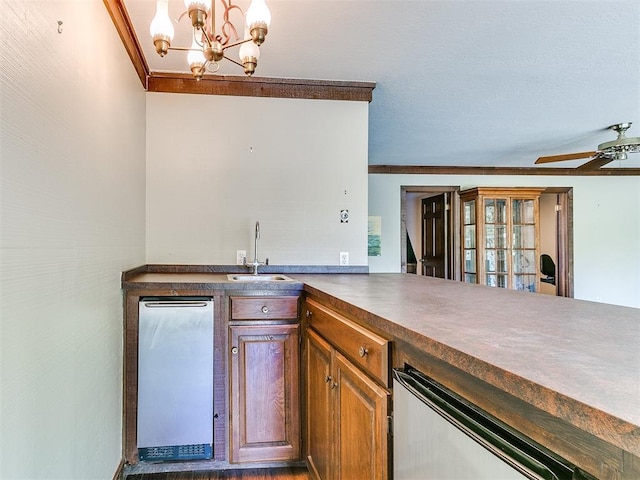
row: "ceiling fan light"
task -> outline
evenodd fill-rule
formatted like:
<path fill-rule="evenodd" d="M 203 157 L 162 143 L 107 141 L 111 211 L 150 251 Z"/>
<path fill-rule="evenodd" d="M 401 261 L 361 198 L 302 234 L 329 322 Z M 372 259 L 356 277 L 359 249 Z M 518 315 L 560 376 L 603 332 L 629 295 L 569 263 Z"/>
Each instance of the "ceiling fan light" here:
<path fill-rule="evenodd" d="M 615 140 L 603 143 L 598 146 L 598 150 L 605 152 L 605 153 L 614 154 L 619 151 L 629 152 L 636 153 L 640 152 L 640 137 L 624 137 Z"/>

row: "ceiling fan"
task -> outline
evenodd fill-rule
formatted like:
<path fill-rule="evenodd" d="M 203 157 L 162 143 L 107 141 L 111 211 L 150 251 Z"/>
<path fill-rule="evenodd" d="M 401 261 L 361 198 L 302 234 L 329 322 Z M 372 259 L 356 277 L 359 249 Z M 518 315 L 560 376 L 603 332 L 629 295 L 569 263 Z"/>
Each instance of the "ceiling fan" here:
<path fill-rule="evenodd" d="M 603 143 L 599 145 L 597 151 L 591 151 L 540 157 L 534 163 L 539 164 L 579 159 L 588 159 L 586 163 L 577 168 L 583 170 L 590 170 L 599 168 L 615 160 L 626 160 L 628 153 L 636 153 L 640 152 L 640 137 L 626 137 L 625 133 L 633 123 L 629 122 L 612 125 L 606 128 L 616 132 L 618 136 L 615 140 Z"/>

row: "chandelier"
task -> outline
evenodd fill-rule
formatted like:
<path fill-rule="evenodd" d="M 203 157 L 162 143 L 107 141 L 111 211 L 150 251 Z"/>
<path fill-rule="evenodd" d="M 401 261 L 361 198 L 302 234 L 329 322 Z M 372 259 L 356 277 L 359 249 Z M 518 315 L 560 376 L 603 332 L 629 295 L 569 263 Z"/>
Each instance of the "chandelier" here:
<path fill-rule="evenodd" d="M 174 35 L 174 29 L 168 13 L 168 0 L 157 0 L 156 14 L 150 25 L 150 33 L 157 53 L 163 58 L 170 50 L 188 51 L 187 59 L 192 75 L 199 81 L 206 72 L 215 73 L 219 68 L 219 62 L 226 59 L 243 68 L 246 75 L 251 76 L 255 71 L 260 54 L 259 46 L 264 42 L 271 19 L 270 12 L 264 0 L 253 0 L 245 14 L 239 6 L 234 4 L 232 0 L 184 0 L 186 11 L 181 15 L 179 21 L 185 14 L 190 18 L 193 30 L 191 47 L 174 47 L 170 45 Z M 245 17 L 244 36 L 240 39 L 236 27 L 230 19 L 230 13 L 236 10 Z M 221 24 L 219 33 L 216 33 L 216 1 L 221 3 Z M 226 55 L 226 49 L 239 46 L 238 55 L 240 63 Z"/>

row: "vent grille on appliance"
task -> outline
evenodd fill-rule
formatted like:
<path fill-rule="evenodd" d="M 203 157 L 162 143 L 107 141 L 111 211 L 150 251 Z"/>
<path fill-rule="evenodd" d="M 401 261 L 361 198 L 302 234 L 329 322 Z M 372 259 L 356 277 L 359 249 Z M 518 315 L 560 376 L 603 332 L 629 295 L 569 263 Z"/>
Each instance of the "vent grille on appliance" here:
<path fill-rule="evenodd" d="M 145 461 L 181 460 L 212 459 L 212 445 L 208 444 L 195 444 L 193 445 L 163 446 L 138 448 L 139 461 Z"/>

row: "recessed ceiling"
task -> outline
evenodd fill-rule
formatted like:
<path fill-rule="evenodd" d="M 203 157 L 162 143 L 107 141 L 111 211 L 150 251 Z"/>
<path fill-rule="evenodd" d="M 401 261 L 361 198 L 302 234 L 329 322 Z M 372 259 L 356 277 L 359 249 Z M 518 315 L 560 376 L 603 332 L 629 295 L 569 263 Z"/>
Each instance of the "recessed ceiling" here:
<path fill-rule="evenodd" d="M 616 138 L 606 127 L 620 122 L 634 122 L 627 136 L 640 136 L 640 4 L 637 0 L 617 1 L 574 0 L 499 0 L 267 0 L 273 18 L 257 69 L 256 76 L 333 80 L 373 81 L 377 83 L 370 106 L 369 164 L 374 165 L 395 165 L 532 167 L 538 156 L 595 150 L 598 144 Z M 147 28 L 155 13 L 155 0 L 125 0 L 125 4 L 151 71 L 186 71 L 186 53 L 173 51 L 162 59 L 155 53 Z M 187 17 L 177 24 L 174 45 L 190 45 Z M 640 153 L 622 162 L 614 162 L 606 167 L 640 168 Z M 177 21 L 185 7 L 182 0 L 170 0 L 170 16 Z M 226 61 L 219 73 L 241 75 L 240 68 Z M 549 165 L 569 167 L 580 165 L 581 160 Z M 235 0 L 244 7 L 249 1 Z"/>

